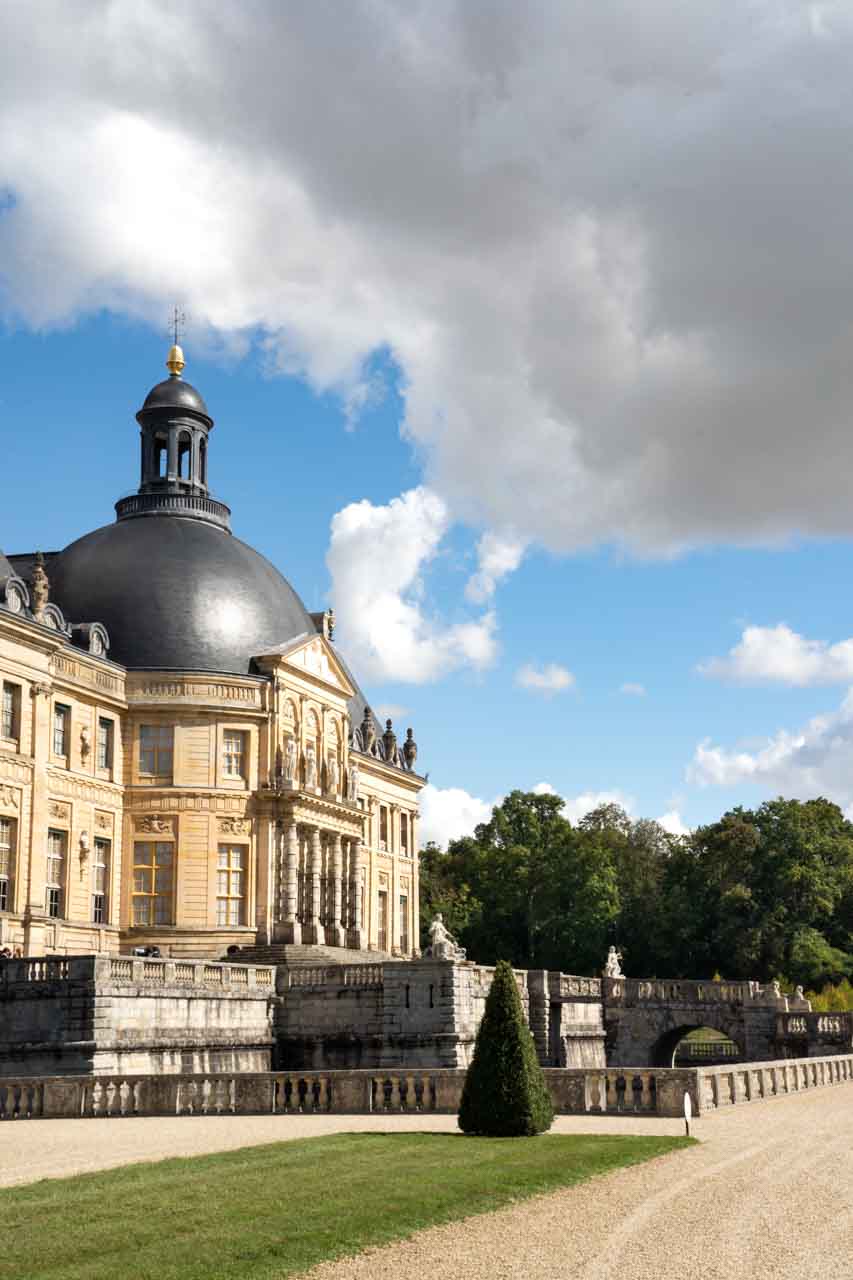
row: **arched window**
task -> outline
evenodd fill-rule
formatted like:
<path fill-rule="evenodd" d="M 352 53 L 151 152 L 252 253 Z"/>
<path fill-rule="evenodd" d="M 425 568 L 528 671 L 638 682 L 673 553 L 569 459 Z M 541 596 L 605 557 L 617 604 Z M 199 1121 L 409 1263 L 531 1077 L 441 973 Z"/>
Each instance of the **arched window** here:
<path fill-rule="evenodd" d="M 178 438 L 178 478 L 182 480 L 190 480 L 192 439 L 188 432 L 181 432 Z"/>
<path fill-rule="evenodd" d="M 168 456 L 168 444 L 166 436 L 157 436 L 154 441 L 155 459 L 156 465 L 155 470 L 158 478 L 166 478 L 167 474 Z"/>

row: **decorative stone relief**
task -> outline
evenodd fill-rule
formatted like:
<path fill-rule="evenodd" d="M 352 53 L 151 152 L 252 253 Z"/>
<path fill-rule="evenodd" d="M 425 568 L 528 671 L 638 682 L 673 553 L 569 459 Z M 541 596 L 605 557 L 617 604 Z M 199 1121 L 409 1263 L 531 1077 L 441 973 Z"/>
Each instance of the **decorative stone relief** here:
<path fill-rule="evenodd" d="M 88 860 L 90 852 L 90 839 L 88 830 L 84 830 L 80 832 L 79 841 L 79 853 L 81 865 L 84 865 Z"/>
<path fill-rule="evenodd" d="M 70 806 L 54 802 L 50 802 L 48 811 L 50 817 L 60 822 L 66 823 L 70 823 Z"/>
<path fill-rule="evenodd" d="M 220 819 L 219 824 L 221 834 L 248 834 L 251 830 L 251 820 L 232 816 L 228 816 Z"/>
<path fill-rule="evenodd" d="M 0 805 L 17 809 L 20 807 L 20 798 L 17 790 L 7 785 L 0 785 Z"/>
<path fill-rule="evenodd" d="M 91 731 L 89 725 L 82 725 L 80 732 L 80 744 L 81 758 L 84 762 L 91 753 Z"/>
<path fill-rule="evenodd" d="M 113 819 L 111 814 L 102 812 L 96 812 L 94 819 L 96 828 L 103 831 L 111 831 L 113 827 Z"/>
<path fill-rule="evenodd" d="M 142 816 L 137 816 L 135 820 L 137 829 L 142 832 L 157 834 L 171 833 L 173 829 L 173 825 L 171 819 L 166 818 L 161 815 L 146 815 Z"/>

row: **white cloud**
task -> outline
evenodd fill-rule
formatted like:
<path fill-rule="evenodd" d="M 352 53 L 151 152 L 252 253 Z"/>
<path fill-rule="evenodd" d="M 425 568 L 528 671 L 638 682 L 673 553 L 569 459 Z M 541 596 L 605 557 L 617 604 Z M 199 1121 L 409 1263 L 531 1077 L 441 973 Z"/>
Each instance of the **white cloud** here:
<path fill-rule="evenodd" d="M 477 825 L 489 821 L 493 805 L 474 796 L 461 788 L 439 788 L 428 782 L 420 794 L 420 839 L 422 844 L 433 841 L 445 848 L 449 840 L 472 834 Z"/>
<path fill-rule="evenodd" d="M 374 708 L 375 715 L 382 720 L 388 719 L 399 720 L 409 715 L 410 710 L 408 707 L 392 703 L 382 703 Z"/>
<path fill-rule="evenodd" d="M 374 395 L 368 357 L 385 349 L 400 366 L 406 435 L 416 444 L 429 484 L 461 518 L 563 551 L 607 539 L 646 551 L 672 551 L 689 545 L 853 533 L 850 333 L 853 86 L 853 10 L 850 5 L 657 0 L 636 24 L 636 4 L 604 0 L 583 10 L 560 2 L 473 4 L 460 0 L 417 5 L 361 0 L 336 6 L 255 1 L 249 23 L 238 5 L 33 0 L 3 9 L 0 187 L 10 195 L 0 216 L 3 318 L 46 328 L 104 308 L 157 323 L 177 295 L 194 318 L 194 343 L 206 333 L 237 347 L 258 332 L 271 365 L 339 392 L 350 415 Z M 490 593 L 485 567 L 471 592 Z"/>
<path fill-rule="evenodd" d="M 834 800 L 845 808 L 853 805 L 853 688 L 845 697 L 837 711 L 814 717 L 797 731 L 781 730 L 752 750 L 730 750 L 713 744 L 707 739 L 698 745 L 687 774 L 689 780 L 701 786 L 733 786 L 749 783 L 757 784 L 766 794 L 780 794 L 804 800 L 822 795 Z"/>
<path fill-rule="evenodd" d="M 468 581 L 465 591 L 466 597 L 474 603 L 484 603 L 490 599 L 500 581 L 519 567 L 525 550 L 525 543 L 511 535 L 503 535 L 488 531 L 479 538 L 477 549 L 478 559 L 478 570 Z"/>
<path fill-rule="evenodd" d="M 794 686 L 846 683 L 853 679 L 853 638 L 830 645 L 822 641 L 805 639 L 782 622 L 773 627 L 749 626 L 743 632 L 741 638 L 725 658 L 713 658 L 699 665 L 699 671 L 706 675 L 739 682 L 776 682 Z"/>
<path fill-rule="evenodd" d="M 573 687 L 575 683 L 575 676 L 560 664 L 552 663 L 537 667 L 532 664 L 525 664 L 516 672 L 515 683 L 523 688 L 548 695 L 565 691 Z"/>
<path fill-rule="evenodd" d="M 670 834 L 676 836 L 683 836 L 689 834 L 690 828 L 685 825 L 678 810 L 670 810 L 659 817 L 657 821 L 661 827 Z"/>
<path fill-rule="evenodd" d="M 632 682 L 625 682 L 620 687 L 620 692 L 626 695 L 641 697 L 646 696 L 646 691 L 645 686 L 640 683 Z"/>
<path fill-rule="evenodd" d="M 488 803 L 460 788 L 440 788 L 428 783 L 421 793 L 421 843 L 433 840 L 444 848 L 451 839 L 472 834 L 476 825 L 489 821 L 494 806 L 501 804 L 504 797 L 500 795 Z M 617 804 L 631 817 L 636 817 L 634 799 L 617 789 L 583 792 L 571 797 L 563 797 L 563 813 L 575 826 L 592 810 L 608 804 Z M 688 830 L 677 811 L 673 810 L 656 819 L 664 829 L 674 835 L 687 834 Z M 559 795 L 553 785 L 543 780 L 530 789 L 536 795 Z"/>
<path fill-rule="evenodd" d="M 496 649 L 494 613 L 486 612 L 471 620 L 449 624 L 431 614 L 424 601 L 423 574 L 436 553 L 450 523 L 447 509 L 440 497 L 423 487 L 408 491 L 385 506 L 375 506 L 366 499 L 349 505 L 333 516 L 327 562 L 332 580 L 331 597 L 336 611 L 336 627 L 342 648 L 365 679 L 429 682 L 462 665 L 484 668 L 494 660 Z"/>

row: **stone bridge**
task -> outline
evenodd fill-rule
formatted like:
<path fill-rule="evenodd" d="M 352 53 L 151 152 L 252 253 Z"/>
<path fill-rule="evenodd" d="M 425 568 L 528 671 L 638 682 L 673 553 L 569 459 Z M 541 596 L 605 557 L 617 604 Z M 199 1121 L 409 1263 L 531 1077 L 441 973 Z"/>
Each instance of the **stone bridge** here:
<path fill-rule="evenodd" d="M 618 978 L 601 979 L 606 1060 L 609 1066 L 672 1066 L 676 1046 L 688 1031 L 707 1026 L 726 1035 L 736 1044 L 745 1062 L 824 1055 L 849 1050 L 853 1036 L 853 1016 L 848 1013 L 822 1014 L 810 1012 L 807 1002 L 776 993 L 771 985 L 763 987 L 755 982 L 638 979 Z"/>

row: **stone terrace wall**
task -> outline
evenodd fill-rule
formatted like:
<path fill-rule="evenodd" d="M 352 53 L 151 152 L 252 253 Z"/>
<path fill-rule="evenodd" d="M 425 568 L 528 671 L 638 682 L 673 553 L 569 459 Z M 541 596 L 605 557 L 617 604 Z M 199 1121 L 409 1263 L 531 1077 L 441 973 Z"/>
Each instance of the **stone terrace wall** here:
<path fill-rule="evenodd" d="M 105 1071 L 144 1073 L 200 1071 L 265 1070 L 271 1065 L 274 974 L 271 967 L 91 955 L 13 960 L 0 964 L 0 1077 L 24 1073 L 58 1074 Z"/>

